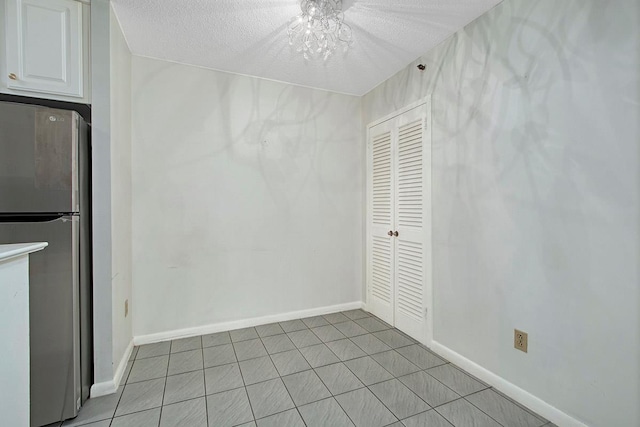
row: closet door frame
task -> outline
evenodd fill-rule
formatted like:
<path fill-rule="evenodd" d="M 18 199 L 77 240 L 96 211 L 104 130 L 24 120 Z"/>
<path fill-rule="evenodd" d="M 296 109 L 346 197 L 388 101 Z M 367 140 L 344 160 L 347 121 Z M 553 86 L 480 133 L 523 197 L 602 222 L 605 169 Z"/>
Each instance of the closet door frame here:
<path fill-rule="evenodd" d="M 366 238 L 365 259 L 367 263 L 366 268 L 366 304 L 365 308 L 369 308 L 372 300 L 371 293 L 371 266 L 369 262 L 370 250 L 372 243 L 372 216 L 373 206 L 371 181 L 369 177 L 369 161 L 371 154 L 370 139 L 372 135 L 371 129 L 385 122 L 393 120 L 399 116 L 417 108 L 425 108 L 423 140 L 425 147 L 423 154 L 423 164 L 429 168 L 424 175 L 424 229 L 424 246 L 426 254 L 424 261 L 424 282 L 423 305 L 425 309 L 425 336 L 413 338 L 430 347 L 433 340 L 433 270 L 432 219 L 432 164 L 431 160 L 432 144 L 431 94 L 427 96 L 392 113 L 367 125 L 366 134 L 366 159 L 367 163 L 366 176 L 366 204 L 367 208 L 366 215 Z M 393 151 L 397 149 L 397 136 L 392 136 Z M 391 283 L 394 287 L 394 297 L 396 292 L 395 283 Z M 397 161 L 394 154 L 393 162 Z M 393 325 L 396 319 L 391 319 Z"/>

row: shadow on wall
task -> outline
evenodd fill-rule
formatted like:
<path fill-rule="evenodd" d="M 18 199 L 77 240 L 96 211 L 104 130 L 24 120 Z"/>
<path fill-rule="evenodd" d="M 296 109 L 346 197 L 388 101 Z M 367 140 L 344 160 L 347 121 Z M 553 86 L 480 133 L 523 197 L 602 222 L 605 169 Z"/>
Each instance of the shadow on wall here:
<path fill-rule="evenodd" d="M 640 323 L 639 276 L 639 176 L 638 148 L 640 115 L 638 1 L 507 0 L 366 95 L 363 102 L 365 124 L 432 93 L 434 294 L 435 340 L 591 425 L 621 424 L 636 425 L 639 413 L 630 407 L 629 396 L 638 396 L 640 384 L 628 381 L 629 372 L 639 373 Z M 538 338 L 525 366 L 513 352 L 509 340 L 518 324 Z M 603 406 L 603 392 L 610 410 L 606 413 L 592 408 Z M 417 63 L 427 63 L 427 72 L 416 71 Z M 621 369 L 610 369 L 612 356 Z"/>
<path fill-rule="evenodd" d="M 289 85 L 279 85 L 283 89 L 273 92 L 273 84 L 267 84 L 267 89 L 263 89 L 264 81 L 226 73 L 218 73 L 219 78 L 211 80 L 211 86 L 203 88 L 200 80 L 191 86 L 181 84 L 183 105 L 158 105 L 154 111 L 149 113 L 155 121 L 165 123 L 175 121 L 175 109 L 194 111 L 201 115 L 172 129 L 176 140 L 188 138 L 198 139 L 200 150 L 192 155 L 176 157 L 173 166 L 179 169 L 194 167 L 217 156 L 223 155 L 240 168 L 249 168 L 259 171 L 269 189 L 273 200 L 281 209 L 288 211 L 290 206 L 295 205 L 310 180 L 317 179 L 325 199 L 339 210 L 341 205 L 332 197 L 348 178 L 343 171 L 332 170 L 330 156 L 323 153 L 338 145 L 351 142 L 344 139 L 344 128 L 353 128 L 354 117 L 346 115 L 337 117 L 329 112 L 338 95 L 327 92 L 320 92 Z M 148 78 L 151 86 L 158 84 L 153 80 L 166 81 L 165 71 L 170 73 L 175 64 L 167 64 Z M 338 120 L 328 122 L 328 115 Z M 190 128 L 195 122 L 200 128 Z M 204 90 L 210 97 L 201 96 Z"/>
<path fill-rule="evenodd" d="M 354 97 L 146 58 L 133 57 L 133 171 L 135 298 L 146 302 L 137 306 L 135 332 L 137 336 L 357 301 L 361 292 L 362 192 L 363 149 L 360 100 Z M 338 245 L 334 236 L 342 236 Z"/>

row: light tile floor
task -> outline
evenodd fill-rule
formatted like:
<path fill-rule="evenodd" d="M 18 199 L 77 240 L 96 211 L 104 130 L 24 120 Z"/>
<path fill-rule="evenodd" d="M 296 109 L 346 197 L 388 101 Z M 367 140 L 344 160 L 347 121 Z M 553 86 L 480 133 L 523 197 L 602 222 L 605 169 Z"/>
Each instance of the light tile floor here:
<path fill-rule="evenodd" d="M 530 427 L 553 426 L 541 417 L 522 407 L 362 309 L 314 317 L 136 347 L 127 366 L 122 385 L 116 394 L 88 400 L 75 419 L 66 421 L 62 426 L 111 427 L 204 427 L 249 426 L 266 427 L 325 426 L 329 427 L 352 426 L 507 427 Z"/>

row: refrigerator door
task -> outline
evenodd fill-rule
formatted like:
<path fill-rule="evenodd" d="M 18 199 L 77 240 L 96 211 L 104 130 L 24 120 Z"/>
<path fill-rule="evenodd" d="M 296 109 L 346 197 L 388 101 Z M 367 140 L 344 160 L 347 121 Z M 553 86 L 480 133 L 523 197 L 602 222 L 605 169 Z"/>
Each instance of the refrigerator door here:
<path fill-rule="evenodd" d="M 23 104 L 0 102 L 0 213 L 70 213 L 79 211 L 78 188 L 78 129 L 80 118 L 76 112 Z"/>
<path fill-rule="evenodd" d="M 79 244 L 80 218 L 75 215 L 55 218 L 42 217 L 33 219 L 42 222 L 6 222 L 13 219 L 0 217 L 0 242 L 7 243 L 44 241 L 49 243 L 47 249 L 30 255 L 29 266 L 30 355 L 31 427 L 41 426 L 76 416 L 81 398 L 80 381 L 79 302 Z"/>

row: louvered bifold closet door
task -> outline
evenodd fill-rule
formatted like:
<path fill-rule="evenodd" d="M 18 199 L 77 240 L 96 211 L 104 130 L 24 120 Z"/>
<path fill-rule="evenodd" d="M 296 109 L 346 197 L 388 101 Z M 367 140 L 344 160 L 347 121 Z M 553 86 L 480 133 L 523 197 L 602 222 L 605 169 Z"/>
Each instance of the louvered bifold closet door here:
<path fill-rule="evenodd" d="M 425 270 L 427 251 L 425 236 L 427 213 L 424 208 L 426 194 L 425 190 L 430 184 L 430 158 L 425 151 L 425 107 L 418 107 L 398 117 L 397 126 L 397 143 L 395 157 L 396 200 L 395 207 L 396 229 L 399 235 L 394 239 L 395 251 L 395 312 L 395 327 L 423 341 L 426 331 L 425 294 Z"/>
<path fill-rule="evenodd" d="M 394 191 L 392 135 L 390 123 L 384 123 L 370 129 L 368 145 L 368 168 L 369 172 L 368 187 L 368 199 L 369 203 L 368 214 L 368 266 L 367 271 L 368 309 L 383 320 L 389 323 L 393 322 L 394 303 L 393 280 L 394 263 L 393 254 L 393 236 L 389 235 L 394 226 Z"/>

